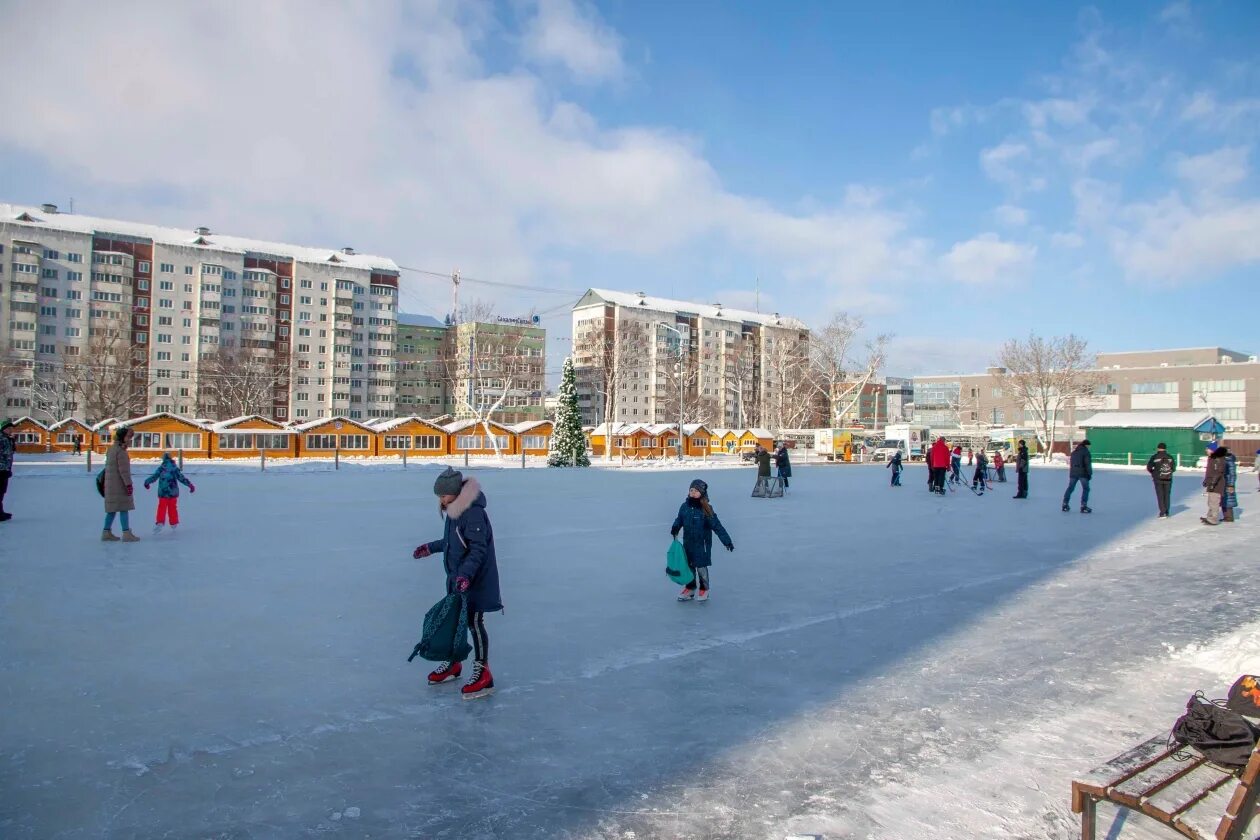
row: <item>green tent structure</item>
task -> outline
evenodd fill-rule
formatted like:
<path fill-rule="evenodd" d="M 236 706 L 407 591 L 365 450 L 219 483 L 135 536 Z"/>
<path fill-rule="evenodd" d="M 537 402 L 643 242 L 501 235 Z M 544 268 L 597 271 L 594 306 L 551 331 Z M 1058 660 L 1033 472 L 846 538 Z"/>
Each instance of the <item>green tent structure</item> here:
<path fill-rule="evenodd" d="M 1150 411 L 1100 412 L 1079 423 L 1090 443 L 1093 460 L 1102 463 L 1125 464 L 1143 464 L 1155 450 L 1158 443 L 1163 442 L 1179 464 L 1192 465 L 1202 456 L 1207 443 L 1220 440 L 1226 428 L 1209 412 Z"/>

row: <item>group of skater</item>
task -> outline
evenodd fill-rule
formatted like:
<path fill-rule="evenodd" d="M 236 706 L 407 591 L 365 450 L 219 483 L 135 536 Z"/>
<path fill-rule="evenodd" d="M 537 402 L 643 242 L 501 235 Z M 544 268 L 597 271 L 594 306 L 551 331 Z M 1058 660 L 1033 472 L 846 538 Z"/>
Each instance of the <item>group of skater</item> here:
<path fill-rule="evenodd" d="M 128 448 L 132 431 L 125 427 L 117 430 L 106 454 L 105 465 L 98 479 L 98 486 L 104 499 L 105 517 L 101 537 L 104 542 L 137 542 L 141 540 L 130 528 L 130 512 L 135 510 L 134 485 Z M 157 483 L 157 506 L 154 529 L 154 535 L 161 533 L 168 522 L 173 533 L 180 521 L 178 508 L 179 484 L 186 486 L 190 494 L 195 492 L 195 486 L 184 474 L 169 452 L 164 453 L 160 465 L 143 481 L 143 487 L 147 490 Z M 121 537 L 113 534 L 113 524 L 116 518 L 120 521 Z"/>
<path fill-rule="evenodd" d="M 950 447 L 945 437 L 941 435 L 929 448 L 925 456 L 928 472 L 927 484 L 929 492 L 945 495 L 947 487 L 962 486 L 968 484 L 962 471 L 964 450 L 960 445 Z M 1006 470 L 1007 462 L 1001 451 L 994 453 L 991 476 L 988 455 L 984 452 L 967 450 L 967 465 L 973 468 L 970 480 L 970 487 L 978 496 L 992 488 L 993 482 L 1007 482 Z M 1028 497 L 1028 475 L 1029 457 L 1026 442 L 1022 439 L 1018 443 L 1015 465 L 1017 480 L 1017 491 L 1014 498 L 1023 499 Z M 892 471 L 890 486 L 901 486 L 901 474 L 904 468 L 902 452 L 897 451 L 885 466 Z"/>

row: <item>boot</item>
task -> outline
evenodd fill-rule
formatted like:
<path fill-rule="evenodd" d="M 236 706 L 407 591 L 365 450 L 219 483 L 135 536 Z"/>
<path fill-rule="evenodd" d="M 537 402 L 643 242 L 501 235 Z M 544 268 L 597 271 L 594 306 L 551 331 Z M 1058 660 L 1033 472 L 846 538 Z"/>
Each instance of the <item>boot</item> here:
<path fill-rule="evenodd" d="M 128 542 L 137 542 L 141 540 L 130 530 L 127 530 L 122 533 L 121 541 Z"/>
<path fill-rule="evenodd" d="M 469 700 L 489 695 L 494 691 L 494 684 L 492 675 L 486 663 L 474 661 L 472 673 L 469 680 L 461 689 L 462 699 Z"/>
<path fill-rule="evenodd" d="M 680 602 L 685 602 L 694 600 L 695 596 L 695 590 L 685 586 L 676 599 Z"/>
<path fill-rule="evenodd" d="M 1069 512 L 1070 508 L 1069 504 L 1065 503 L 1062 506 L 1061 510 L 1064 512 Z"/>
<path fill-rule="evenodd" d="M 164 523 L 156 523 L 153 530 L 153 533 L 155 536 L 160 535 L 164 527 Z"/>
<path fill-rule="evenodd" d="M 1087 506 L 1082 506 L 1079 511 L 1084 514 L 1092 513 L 1092 509 Z"/>
<path fill-rule="evenodd" d="M 106 542 L 115 541 L 119 541 L 119 538 L 113 534 L 111 530 L 102 530 L 101 541 Z"/>
<path fill-rule="evenodd" d="M 698 591 L 697 602 L 707 602 L 709 599 L 709 593 L 707 589 L 701 589 Z"/>
<path fill-rule="evenodd" d="M 458 679 L 462 672 L 462 663 L 458 662 L 444 662 L 428 675 L 428 685 L 437 685 Z"/>

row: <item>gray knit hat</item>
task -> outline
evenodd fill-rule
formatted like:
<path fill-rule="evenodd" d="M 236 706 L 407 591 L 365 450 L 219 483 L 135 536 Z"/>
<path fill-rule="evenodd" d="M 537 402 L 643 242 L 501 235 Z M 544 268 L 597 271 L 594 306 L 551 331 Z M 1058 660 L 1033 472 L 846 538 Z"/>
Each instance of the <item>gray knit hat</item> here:
<path fill-rule="evenodd" d="M 435 480 L 434 489 L 434 493 L 439 496 L 446 495 L 458 495 L 463 485 L 463 477 L 461 473 L 448 466 Z"/>

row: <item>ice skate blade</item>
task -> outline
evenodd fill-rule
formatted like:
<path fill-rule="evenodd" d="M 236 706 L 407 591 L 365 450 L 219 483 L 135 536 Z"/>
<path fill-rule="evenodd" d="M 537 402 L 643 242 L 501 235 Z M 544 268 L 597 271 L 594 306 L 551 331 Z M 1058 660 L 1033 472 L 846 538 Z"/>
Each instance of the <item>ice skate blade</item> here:
<path fill-rule="evenodd" d="M 473 700 L 487 697 L 494 693 L 495 689 L 494 687 L 490 687 L 477 692 L 462 694 L 462 700 Z"/>

